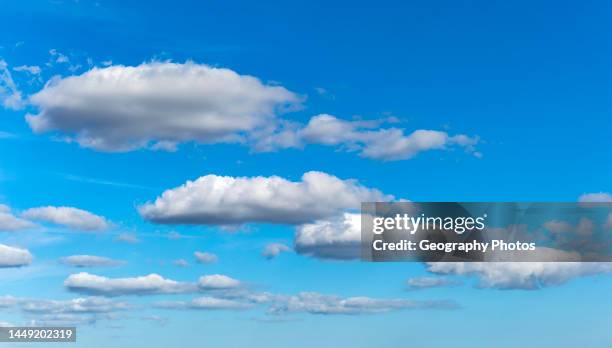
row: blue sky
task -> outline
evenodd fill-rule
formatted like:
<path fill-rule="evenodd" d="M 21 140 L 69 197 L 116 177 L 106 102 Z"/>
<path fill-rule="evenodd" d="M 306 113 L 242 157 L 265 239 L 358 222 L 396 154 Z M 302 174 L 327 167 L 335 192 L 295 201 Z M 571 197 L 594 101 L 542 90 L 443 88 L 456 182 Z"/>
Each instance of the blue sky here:
<path fill-rule="evenodd" d="M 466 274 L 453 269 L 437 272 L 421 263 L 369 263 L 321 254 L 324 247 L 351 247 L 342 214 L 359 207 L 353 203 L 386 195 L 417 201 L 543 201 L 610 200 L 610 69 L 610 5 L 602 1 L 577 2 L 519 1 L 507 3 L 485 1 L 409 2 L 183 2 L 125 2 L 79 0 L 3 2 L 0 17 L 0 202 L 0 244 L 32 255 L 18 267 L 3 267 L 0 256 L 0 321 L 15 324 L 65 320 L 80 323 L 79 346 L 167 347 L 180 340 L 185 346 L 356 347 L 535 346 L 609 346 L 612 339 L 606 323 L 612 307 L 606 299 L 612 288 L 608 267 L 570 268 L 556 265 L 472 269 Z M 152 274 L 163 277 L 161 288 L 116 289 L 115 279 L 129 281 Z M 63 257 L 87 255 L 122 261 L 121 265 L 78 267 Z M 239 285 L 210 290 L 197 283 L 200 277 L 221 275 L 240 281 Z M 111 309 L 74 311 L 72 299 L 93 297 Z M 406 291 L 407 280 L 419 278 L 453 280 L 416 291 Z M 106 278 L 108 288 L 93 288 L 82 273 Z M 283 244 L 280 254 L 267 258 L 261 255 L 270 243 Z M 216 262 L 197 262 L 195 251 L 216 255 Z M 195 309 L 188 304 L 195 298 L 208 298 L 206 308 Z M 307 227 L 314 231 L 315 244 L 303 243 Z M 44 310 L 27 310 L 32 303 L 47 304 Z M 256 302 L 250 296 L 265 295 L 268 299 Z M 331 243 L 321 225 L 331 228 Z M 308 171 L 324 173 L 307 180 Z M 495 278 L 496 270 L 509 279 Z"/>

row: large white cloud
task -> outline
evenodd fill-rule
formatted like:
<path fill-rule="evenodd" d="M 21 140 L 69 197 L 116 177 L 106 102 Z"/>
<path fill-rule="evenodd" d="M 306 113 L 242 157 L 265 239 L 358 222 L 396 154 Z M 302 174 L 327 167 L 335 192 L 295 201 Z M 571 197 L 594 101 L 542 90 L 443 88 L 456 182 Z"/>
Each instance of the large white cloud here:
<path fill-rule="evenodd" d="M 10 207 L 6 205 L 0 204 L 0 231 L 16 231 L 31 228 L 37 226 L 30 221 L 16 217 L 11 211 Z"/>
<path fill-rule="evenodd" d="M 282 87 L 266 85 L 255 77 L 239 74 L 231 70 L 189 62 L 182 64 L 166 62 L 152 62 L 134 66 L 124 66 L 120 65 L 93 69 L 82 74 L 52 81 L 42 90 L 31 97 L 31 103 L 39 108 L 39 115 L 27 115 L 27 122 L 36 133 L 55 131 L 67 134 L 82 146 L 105 151 L 126 151 L 150 146 L 156 148 L 173 148 L 177 143 L 191 141 L 206 143 L 237 141 L 247 132 L 260 128 L 273 121 L 276 115 L 286 109 L 300 107 L 302 98 Z"/>
<path fill-rule="evenodd" d="M 29 219 L 42 221 L 68 227 L 79 230 L 90 231 L 97 231 L 109 228 L 110 224 L 105 218 L 81 209 L 70 207 L 61 207 L 48 206 L 44 207 L 32 208 L 23 212 L 22 216 Z"/>
<path fill-rule="evenodd" d="M 29 265 L 32 261 L 33 257 L 31 253 L 28 250 L 9 246 L 0 244 L 0 268 L 5 267 L 17 267 Z"/>
<path fill-rule="evenodd" d="M 166 191 L 153 202 L 142 205 L 138 210 L 145 219 L 158 223 L 193 224 L 239 224 L 251 222 L 297 224 L 310 222 L 338 214 L 347 209 L 359 209 L 361 201 L 384 201 L 393 200 L 392 196 L 384 195 L 378 190 L 366 188 L 353 180 L 343 180 L 328 174 L 314 171 L 303 174 L 301 181 L 295 182 L 277 176 L 267 177 L 236 177 L 209 175 L 201 177 L 194 181 L 190 181 L 179 187 Z"/>
<path fill-rule="evenodd" d="M 298 226 L 296 231 L 294 245 L 295 250 L 299 253 L 319 258 L 336 259 L 354 259 L 360 257 L 361 230 L 361 215 L 353 213 L 345 213 L 339 216 L 330 219 L 320 220 L 313 223 Z"/>
<path fill-rule="evenodd" d="M 612 263 L 582 262 L 492 262 L 488 263 L 476 262 L 445 262 L 443 263 L 428 263 L 428 271 L 439 274 L 472 275 L 479 277 L 479 287 L 503 289 L 519 289 L 532 290 L 544 287 L 564 284 L 574 278 L 602 274 L 612 273 Z"/>
<path fill-rule="evenodd" d="M 179 293 L 193 292 L 197 290 L 197 285 L 189 283 L 184 283 L 164 278 L 157 274 L 150 274 L 145 276 L 126 278 L 109 278 L 82 272 L 77 274 L 72 274 L 64 281 L 64 285 L 71 291 L 85 294 L 109 296 L 134 295 L 176 294 Z"/>

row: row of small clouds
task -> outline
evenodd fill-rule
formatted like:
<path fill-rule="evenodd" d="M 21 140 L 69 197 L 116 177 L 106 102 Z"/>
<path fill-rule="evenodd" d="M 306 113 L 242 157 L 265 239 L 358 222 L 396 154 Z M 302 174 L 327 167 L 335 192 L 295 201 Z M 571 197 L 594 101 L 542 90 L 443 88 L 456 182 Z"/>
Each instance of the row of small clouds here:
<path fill-rule="evenodd" d="M 455 302 L 444 300 L 412 300 L 400 298 L 386 299 L 360 296 L 346 298 L 314 292 L 301 292 L 294 295 L 277 294 L 252 291 L 246 283 L 225 275 L 217 274 L 201 276 L 197 282 L 181 282 L 165 278 L 156 274 L 127 278 L 111 278 L 85 273 L 69 275 L 64 284 L 70 291 L 90 296 L 68 300 L 46 300 L 10 297 L 0 297 L 0 309 L 18 308 L 28 317 L 32 318 L 32 324 L 81 325 L 93 324 L 99 320 L 112 317 L 115 313 L 142 308 L 142 305 L 134 305 L 114 297 L 189 294 L 202 293 L 202 295 L 188 300 L 157 301 L 149 305 L 154 308 L 169 310 L 248 310 L 264 305 L 267 315 L 281 315 L 293 313 L 304 313 L 330 315 L 345 315 L 374 314 L 409 309 L 454 309 L 459 307 Z"/>
<path fill-rule="evenodd" d="M 303 175 L 301 181 L 292 181 L 278 177 L 227 177 L 208 175 L 166 191 L 154 201 L 140 206 L 139 211 L 144 218 L 157 223 L 174 224 L 201 224 L 216 225 L 254 223 L 278 223 L 295 225 L 295 236 L 293 249 L 300 254 L 327 259 L 354 259 L 359 257 L 360 229 L 360 219 L 358 214 L 346 211 L 357 210 L 361 201 L 395 200 L 394 197 L 364 186 L 353 180 L 343 180 L 325 173 L 310 172 Z M 482 286 L 505 288 L 534 288 L 562 283 L 571 278 L 609 272 L 608 268 L 589 263 L 577 268 L 573 263 L 560 263 L 555 267 L 540 263 L 522 263 L 509 268 L 503 272 L 487 271 L 497 269 L 494 264 L 479 265 L 475 263 L 463 266 L 429 267 L 430 272 L 445 274 L 478 275 Z M 92 214 L 75 209 L 45 207 L 28 210 L 21 215 L 67 225 L 94 228 L 109 225 L 104 218 L 95 215 L 93 219 L 85 219 Z M 6 246 L 2 254 L 4 265 L 23 265 L 31 262 L 32 255 L 25 250 Z M 15 227 L 29 222 L 13 215 L 8 207 L 1 206 L 0 216 L 7 226 Z M 262 254 L 267 258 L 273 258 L 291 249 L 284 244 L 272 243 L 265 248 Z M 580 202 L 610 201 L 610 195 L 605 193 L 581 195 Z M 196 252 L 195 256 L 198 262 L 208 263 L 217 261 L 215 255 Z M 506 274 L 508 279 L 491 275 Z"/>

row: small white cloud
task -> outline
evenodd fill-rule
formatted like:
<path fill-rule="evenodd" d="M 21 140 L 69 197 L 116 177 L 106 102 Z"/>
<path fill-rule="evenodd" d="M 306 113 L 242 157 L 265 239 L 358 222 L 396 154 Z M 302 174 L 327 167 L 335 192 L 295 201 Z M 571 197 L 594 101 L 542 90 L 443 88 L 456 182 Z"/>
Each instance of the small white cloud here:
<path fill-rule="evenodd" d="M 32 228 L 37 226 L 30 221 L 16 217 L 11 211 L 10 207 L 6 205 L 0 204 L 0 232 L 13 231 L 17 231 Z"/>
<path fill-rule="evenodd" d="M 27 249 L 23 249 L 15 247 L 8 246 L 0 243 L 0 268 L 9 267 L 19 267 L 28 265 L 32 262 L 33 256 Z"/>
<path fill-rule="evenodd" d="M 197 288 L 194 284 L 178 282 L 170 279 L 166 279 L 157 274 L 151 274 L 144 276 L 128 278 L 109 278 L 86 273 L 71 274 L 65 281 L 64 284 L 70 291 L 93 295 L 111 296 L 132 295 L 174 294 L 192 292 L 194 292 Z"/>
<path fill-rule="evenodd" d="M 280 243 L 271 243 L 267 245 L 266 245 L 263 251 L 262 252 L 262 256 L 267 259 L 271 259 L 275 258 L 280 254 L 283 252 L 288 252 L 292 249 L 287 246 L 287 245 Z"/>
<path fill-rule="evenodd" d="M 77 267 L 85 268 L 92 267 L 114 267 L 124 265 L 126 261 L 114 260 L 109 258 L 97 256 L 89 255 L 74 255 L 60 259 L 60 262 L 66 265 Z"/>
<path fill-rule="evenodd" d="M 200 277 L 198 284 L 201 289 L 208 290 L 231 289 L 236 288 L 241 286 L 241 282 L 237 280 L 227 276 L 218 274 L 210 275 Z"/>
<path fill-rule="evenodd" d="M 84 210 L 76 208 L 63 206 L 61 207 L 47 206 L 45 207 L 32 208 L 23 212 L 22 216 L 29 219 L 36 220 L 59 225 L 82 231 L 99 231 L 107 229 L 110 227 L 110 223 L 104 218 Z"/>
<path fill-rule="evenodd" d="M 51 62 L 63 64 L 65 63 L 69 63 L 69 58 L 65 55 L 57 51 L 59 50 L 56 49 L 51 49 L 49 52 L 49 53 L 51 57 Z"/>
<path fill-rule="evenodd" d="M 433 288 L 441 287 L 445 287 L 456 286 L 462 284 L 460 281 L 450 279 L 441 277 L 417 277 L 408 279 L 406 283 L 408 290 L 417 290 Z"/>
<path fill-rule="evenodd" d="M 19 72 L 26 72 L 32 75 L 39 75 L 41 72 L 41 68 L 38 66 L 32 66 L 22 65 L 20 66 L 14 67 L 13 70 Z"/>
<path fill-rule="evenodd" d="M 205 264 L 215 263 L 218 262 L 218 258 L 215 254 L 207 252 L 195 251 L 197 252 L 194 252 L 195 259 L 196 257 L 197 262 Z"/>

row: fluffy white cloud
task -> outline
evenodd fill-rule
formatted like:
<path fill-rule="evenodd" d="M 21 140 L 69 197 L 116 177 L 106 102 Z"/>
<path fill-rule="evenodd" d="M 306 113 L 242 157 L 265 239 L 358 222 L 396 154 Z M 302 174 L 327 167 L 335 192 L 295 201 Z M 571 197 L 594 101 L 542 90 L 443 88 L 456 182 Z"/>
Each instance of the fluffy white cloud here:
<path fill-rule="evenodd" d="M 218 259 L 217 255 L 207 252 L 195 251 L 197 252 L 194 252 L 195 259 L 196 257 L 197 262 L 205 264 L 215 263 L 219 260 Z"/>
<path fill-rule="evenodd" d="M 379 128 L 384 120 L 366 121 L 347 121 L 328 114 L 321 114 L 311 118 L 309 122 L 304 127 L 294 124 L 286 125 L 278 129 L 274 129 L 269 135 L 261 134 L 255 143 L 255 149 L 262 151 L 271 151 L 279 148 L 302 147 L 306 144 L 319 144 L 333 146 L 339 146 L 350 151 L 359 151 L 361 156 L 369 158 L 384 160 L 401 160 L 410 159 L 420 152 L 431 150 L 439 150 L 454 146 L 460 146 L 480 157 L 473 147 L 480 141 L 477 137 L 471 137 L 461 134 L 452 136 L 445 132 L 432 130 L 417 130 L 405 135 L 405 130 L 398 128 Z"/>
<path fill-rule="evenodd" d="M 236 177 L 209 175 L 201 177 L 194 181 L 190 181 L 179 187 L 166 191 L 152 203 L 148 203 L 139 207 L 139 212 L 145 219 L 158 223 L 209 224 L 239 224 L 252 222 L 269 223 L 300 224 L 335 215 L 347 209 L 359 209 L 361 201 L 384 201 L 393 200 L 392 196 L 383 195 L 380 191 L 362 186 L 353 180 L 343 180 L 325 173 L 312 171 L 304 174 L 299 182 L 290 181 L 280 177 Z"/>
<path fill-rule="evenodd" d="M 199 287 L 204 290 L 208 290 L 231 289 L 236 288 L 241 286 L 241 282 L 237 280 L 227 276 L 218 274 L 210 275 L 200 277 L 198 283 Z"/>
<path fill-rule="evenodd" d="M 70 291 L 87 294 L 108 296 L 137 295 L 172 294 L 191 292 L 197 290 L 197 286 L 194 284 L 178 282 L 170 279 L 166 279 L 157 274 L 150 274 L 146 276 L 127 278 L 109 278 L 86 273 L 71 274 L 63 283 Z"/>
<path fill-rule="evenodd" d="M 33 257 L 31 253 L 28 250 L 9 246 L 0 244 L 0 268 L 7 267 L 17 267 L 29 265 L 32 261 Z"/>
<path fill-rule="evenodd" d="M 428 263 L 428 270 L 433 273 L 442 274 L 473 275 L 479 277 L 479 286 L 485 288 L 510 289 L 522 289 L 531 290 L 549 286 L 561 285 L 574 278 L 602 274 L 612 273 L 612 263 L 582 262 L 492 262 L 488 263 L 474 262 L 446 262 L 442 263 Z"/>
<path fill-rule="evenodd" d="M 327 315 L 340 314 L 349 315 L 382 313 L 405 309 L 449 309 L 458 308 L 455 303 L 447 301 L 416 301 L 404 299 L 378 299 L 366 297 L 357 297 L 343 298 L 332 295 L 326 295 L 310 292 L 302 292 L 297 295 L 288 297 L 271 305 L 268 310 L 268 314 L 281 314 L 297 312 L 305 312 L 313 314 L 323 314 Z"/>
<path fill-rule="evenodd" d="M 29 219 L 51 223 L 68 227 L 74 229 L 86 231 L 96 231 L 108 229 L 111 224 L 104 218 L 87 211 L 71 207 L 61 207 L 48 206 L 44 207 L 32 208 L 23 212 L 22 216 Z"/>
<path fill-rule="evenodd" d="M 287 245 L 280 243 L 271 243 L 267 245 L 266 245 L 263 251 L 262 252 L 262 256 L 267 259 L 272 259 L 276 257 L 283 252 L 287 252 L 291 250 Z"/>
<path fill-rule="evenodd" d="M 600 192 L 598 193 L 588 193 L 584 194 L 579 197 L 579 202 L 588 203 L 608 203 L 612 202 L 612 196 L 610 193 Z"/>
<path fill-rule="evenodd" d="M 282 87 L 266 85 L 255 77 L 239 74 L 231 70 L 188 62 L 183 64 L 164 62 L 152 62 L 134 66 L 119 65 L 93 69 L 82 74 L 52 81 L 42 90 L 31 97 L 31 103 L 40 109 L 39 115 L 28 115 L 26 119 L 32 129 L 38 133 L 57 131 L 68 134 L 82 146 L 104 151 L 126 151 L 146 147 L 173 147 L 178 143 L 191 141 L 206 143 L 240 141 L 244 134 L 273 122 L 278 113 L 288 109 L 300 107 L 302 98 Z"/>
<path fill-rule="evenodd" d="M 85 268 L 90 267 L 111 267 L 120 266 L 126 263 L 124 261 L 116 260 L 104 257 L 89 255 L 74 255 L 60 259 L 61 263 L 72 266 Z"/>
<path fill-rule="evenodd" d="M 326 220 L 319 220 L 310 224 L 305 224 L 297 227 L 295 238 L 295 250 L 299 253 L 319 258 L 340 259 L 352 259 L 360 257 L 361 230 L 361 214 L 349 213 L 344 214 L 334 218 Z"/>
<path fill-rule="evenodd" d="M 446 278 L 438 277 L 417 277 L 415 278 L 411 278 L 407 280 L 406 284 L 408 290 L 418 290 L 431 288 L 442 287 L 446 287 L 460 285 L 462 282 Z"/>
<path fill-rule="evenodd" d="M 22 219 L 17 217 L 12 213 L 10 208 L 6 205 L 0 204 L 0 231 L 16 231 L 31 228 L 37 226 L 30 221 Z"/>

